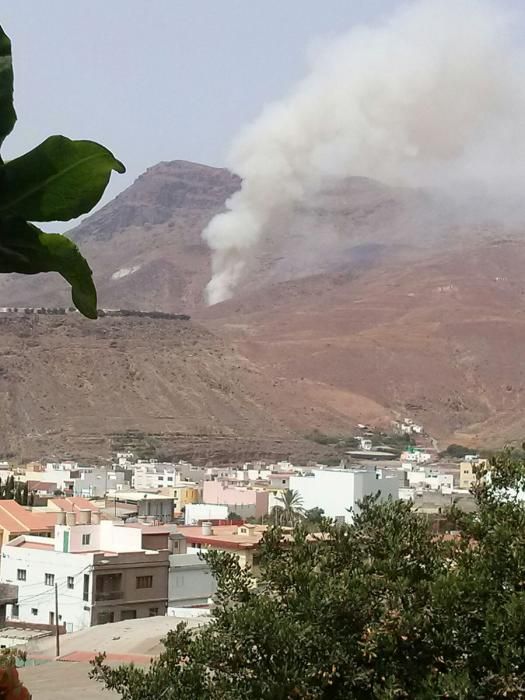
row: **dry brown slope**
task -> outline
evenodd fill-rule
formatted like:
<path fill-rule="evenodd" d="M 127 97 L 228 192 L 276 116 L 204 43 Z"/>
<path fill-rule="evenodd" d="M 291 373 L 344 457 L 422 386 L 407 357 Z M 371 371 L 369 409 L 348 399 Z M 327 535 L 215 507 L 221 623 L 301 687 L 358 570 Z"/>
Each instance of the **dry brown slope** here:
<path fill-rule="evenodd" d="M 162 446 L 181 457 L 222 459 L 227 456 L 248 459 L 264 454 L 283 457 L 296 450 L 306 453 L 311 445 L 299 439 L 273 417 L 247 381 L 255 370 L 249 362 L 238 357 L 228 346 L 207 330 L 189 321 L 106 317 L 92 323 L 76 315 L 58 316 L 2 315 L 0 319 L 0 452 L 27 458 L 46 456 L 109 457 L 113 435 L 133 430 L 162 436 Z"/>
<path fill-rule="evenodd" d="M 292 412 L 290 423 L 334 430 L 357 420 L 387 421 L 393 416 L 409 415 L 420 421 L 443 442 L 455 440 L 492 444 L 525 436 L 525 365 L 521 349 L 525 342 L 525 243 L 510 242 L 468 248 L 407 265 L 389 265 L 357 275 L 319 276 L 267 289 L 265 294 L 223 304 L 207 312 L 207 323 L 234 338 L 241 352 L 278 383 L 301 386 L 310 399 L 310 405 Z"/>

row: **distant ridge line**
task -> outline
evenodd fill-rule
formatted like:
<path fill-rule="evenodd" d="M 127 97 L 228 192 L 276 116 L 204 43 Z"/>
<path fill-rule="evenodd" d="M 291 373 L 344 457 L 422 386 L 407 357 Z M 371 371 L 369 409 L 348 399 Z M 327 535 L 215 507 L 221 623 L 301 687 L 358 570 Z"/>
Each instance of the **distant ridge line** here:
<path fill-rule="evenodd" d="M 142 317 L 158 319 L 177 320 L 182 320 L 186 321 L 191 320 L 191 315 L 185 314 L 173 313 L 153 310 L 149 311 L 126 309 L 108 309 L 102 308 L 97 310 L 99 317 Z M 13 314 L 36 315 L 42 314 L 47 315 L 56 315 L 79 314 L 78 310 L 73 307 L 0 307 L 0 314 Z"/>

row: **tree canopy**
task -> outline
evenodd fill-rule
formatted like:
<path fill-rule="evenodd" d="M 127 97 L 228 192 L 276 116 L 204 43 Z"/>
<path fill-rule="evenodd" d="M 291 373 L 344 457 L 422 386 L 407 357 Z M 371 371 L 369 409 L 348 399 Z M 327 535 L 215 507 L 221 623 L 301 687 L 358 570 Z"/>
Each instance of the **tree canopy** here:
<path fill-rule="evenodd" d="M 474 489 L 478 512 L 466 515 L 453 507 L 449 515 L 457 533 L 446 537 L 436 534 L 427 518 L 402 501 L 380 503 L 368 498 L 352 524 L 335 525 L 325 520 L 318 536 L 313 536 L 299 523 L 290 542 L 279 528 L 270 529 L 264 538 L 260 577 L 255 587 L 250 572 L 242 569 L 233 555 L 211 551 L 206 556 L 219 584 L 214 614 L 209 625 L 191 632 L 182 625 L 167 635 L 164 652 L 147 670 L 134 667 L 109 668 L 101 656 L 94 665 L 93 676 L 128 700 L 195 698 L 203 700 L 294 699 L 325 700 L 416 698 L 525 698 L 525 505 L 519 494 L 525 483 L 525 466 L 506 453 L 492 460 L 490 480 L 482 472 Z"/>

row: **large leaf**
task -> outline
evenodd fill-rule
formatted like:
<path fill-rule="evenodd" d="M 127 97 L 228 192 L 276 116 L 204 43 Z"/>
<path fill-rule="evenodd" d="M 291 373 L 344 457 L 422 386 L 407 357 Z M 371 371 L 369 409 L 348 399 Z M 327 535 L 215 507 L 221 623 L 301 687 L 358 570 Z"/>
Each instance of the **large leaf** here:
<path fill-rule="evenodd" d="M 20 217 L 30 221 L 65 221 L 90 211 L 100 199 L 108 183 L 112 170 L 121 173 L 125 172 L 125 167 L 109 150 L 97 143 L 90 141 L 73 141 L 63 136 L 55 135 L 50 137 L 30 152 L 5 164 L 2 185 L 0 189 L 0 215 Z"/>
<path fill-rule="evenodd" d="M 75 305 L 82 314 L 90 318 L 97 318 L 97 297 L 90 267 L 73 242 L 65 236 L 58 234 L 49 234 L 43 232 L 35 226 L 19 219 L 0 219 L 0 273 L 15 273 L 31 274 L 54 271 L 60 273 L 72 286 L 72 298 Z"/>
<path fill-rule="evenodd" d="M 11 132 L 16 121 L 16 115 L 13 104 L 13 73 L 11 49 L 11 42 L 0 26 L 0 147 L 7 135 Z"/>

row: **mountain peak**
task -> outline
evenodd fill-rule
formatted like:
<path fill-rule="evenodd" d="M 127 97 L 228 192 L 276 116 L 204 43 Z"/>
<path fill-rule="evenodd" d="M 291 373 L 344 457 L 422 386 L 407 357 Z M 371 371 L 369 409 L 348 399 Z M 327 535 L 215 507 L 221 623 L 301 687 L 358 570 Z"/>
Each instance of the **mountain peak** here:
<path fill-rule="evenodd" d="M 73 233 L 74 238 L 81 241 L 86 239 L 109 240 L 115 235 L 131 227 L 144 227 L 165 224 L 178 212 L 205 211 L 209 210 L 213 213 L 223 207 L 225 200 L 240 187 L 240 179 L 225 169 L 182 160 L 160 162 L 149 168 L 137 178 L 133 184 L 121 193 L 116 198 L 80 224 Z"/>

